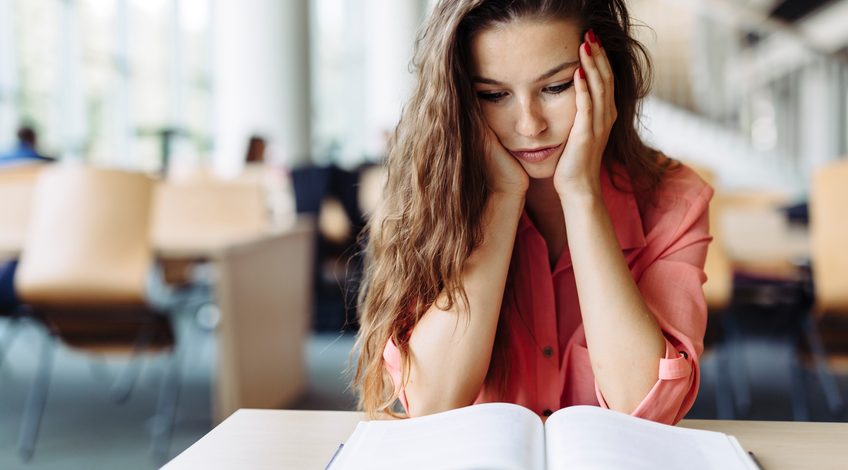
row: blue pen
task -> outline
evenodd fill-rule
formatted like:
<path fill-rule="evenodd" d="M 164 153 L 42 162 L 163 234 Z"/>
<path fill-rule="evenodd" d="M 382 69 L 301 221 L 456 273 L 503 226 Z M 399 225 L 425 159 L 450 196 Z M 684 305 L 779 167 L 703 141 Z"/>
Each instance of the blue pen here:
<path fill-rule="evenodd" d="M 344 445 L 344 443 L 340 443 L 338 447 L 326 465 L 324 470 L 329 470 L 330 467 L 333 462 L 342 449 Z"/>

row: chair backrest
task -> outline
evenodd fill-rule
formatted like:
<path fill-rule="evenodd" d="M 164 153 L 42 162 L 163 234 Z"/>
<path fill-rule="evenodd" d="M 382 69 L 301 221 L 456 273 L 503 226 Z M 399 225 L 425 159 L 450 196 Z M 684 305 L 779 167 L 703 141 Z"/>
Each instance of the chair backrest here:
<path fill-rule="evenodd" d="M 15 282 L 16 289 L 24 302 L 34 305 L 51 305 L 60 306 L 140 303 L 144 301 L 147 277 L 152 261 L 152 253 L 149 240 L 149 223 L 153 183 L 146 175 L 81 167 L 54 167 L 44 171 L 36 184 L 31 219 Z"/>
<path fill-rule="evenodd" d="M 47 163 L 35 162 L 24 162 L 20 163 L 10 164 L 0 166 L 0 184 L 9 183 L 33 183 L 44 169 L 51 165 Z"/>
<path fill-rule="evenodd" d="M 35 181 L 5 181 L 0 177 L 0 260 L 16 258 L 24 243 L 29 223 Z"/>
<path fill-rule="evenodd" d="M 817 309 L 821 312 L 848 313 L 848 251 L 845 247 L 845 243 L 848 238 L 848 212 L 845 207 L 848 202 L 848 161 L 844 160 L 821 168 L 813 177 L 810 198 L 810 235 L 813 276 Z"/>
<path fill-rule="evenodd" d="M 182 184 L 160 183 L 156 185 L 153 207 L 152 239 L 155 247 L 165 247 L 169 250 L 185 249 L 190 251 L 200 246 L 223 246 L 233 242 L 265 234 L 269 229 L 270 219 L 266 204 L 264 191 L 261 185 L 256 184 L 205 181 Z"/>
<path fill-rule="evenodd" d="M 33 190 L 36 181 L 39 175 L 49 165 L 42 163 L 30 163 L 26 162 L 0 166 L 0 259 L 16 258 L 24 242 L 30 215 Z"/>

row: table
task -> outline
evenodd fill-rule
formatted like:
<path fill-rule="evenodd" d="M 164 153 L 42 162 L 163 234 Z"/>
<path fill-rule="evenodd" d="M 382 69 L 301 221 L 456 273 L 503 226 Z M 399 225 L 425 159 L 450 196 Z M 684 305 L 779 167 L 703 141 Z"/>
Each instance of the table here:
<path fill-rule="evenodd" d="M 277 234 L 231 245 L 218 252 L 214 259 L 217 274 L 214 289 L 221 317 L 216 333 L 218 347 L 212 397 L 214 422 L 218 423 L 238 409 L 248 407 L 269 408 L 285 406 L 298 398 L 306 389 L 306 342 L 309 334 L 312 302 L 312 277 L 314 233 L 314 221 L 305 218 L 288 230 Z"/>
<path fill-rule="evenodd" d="M 336 450 L 339 443 L 346 441 L 364 414 L 357 412 L 240 409 L 165 466 L 164 470 L 201 469 L 322 469 Z M 844 469 L 848 461 L 848 423 L 763 422 L 759 421 L 683 420 L 680 426 L 689 428 L 718 431 L 734 435 L 746 449 L 755 453 L 766 470 L 794 469 Z"/>

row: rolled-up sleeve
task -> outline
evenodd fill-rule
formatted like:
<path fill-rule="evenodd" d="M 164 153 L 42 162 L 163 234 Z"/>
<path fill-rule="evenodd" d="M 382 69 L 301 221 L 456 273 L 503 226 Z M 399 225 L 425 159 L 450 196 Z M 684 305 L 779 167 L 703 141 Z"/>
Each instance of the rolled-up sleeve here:
<path fill-rule="evenodd" d="M 681 217 L 668 217 L 661 224 L 674 224 L 656 227 L 659 232 L 674 235 L 664 237 L 654 261 L 646 268 L 636 283 L 648 308 L 652 311 L 666 340 L 666 349 L 664 358 L 659 359 L 657 382 L 631 415 L 662 423 L 675 424 L 681 420 L 690 409 L 697 395 L 699 384 L 699 359 L 703 350 L 703 339 L 706 327 L 707 308 L 702 286 L 706 280 L 704 266 L 708 245 L 711 240 L 709 233 L 708 205 L 714 191 L 705 184 L 691 201 L 679 201 Z M 601 407 L 608 407 L 596 382 L 594 388 Z"/>

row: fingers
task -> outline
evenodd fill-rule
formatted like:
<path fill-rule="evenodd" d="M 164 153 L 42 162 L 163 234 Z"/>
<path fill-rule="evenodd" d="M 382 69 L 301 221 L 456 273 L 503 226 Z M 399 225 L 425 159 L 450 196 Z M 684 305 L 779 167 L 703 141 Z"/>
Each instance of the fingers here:
<path fill-rule="evenodd" d="M 491 191 L 498 193 L 516 195 L 522 195 L 526 192 L 529 185 L 529 176 L 516 159 L 508 151 L 492 128 L 486 125 L 486 153 L 485 158 L 486 162 L 487 182 Z"/>
<path fill-rule="evenodd" d="M 499 154 L 506 154 L 508 153 L 495 132 L 490 126 L 486 125 L 485 127 L 487 151 L 490 156 L 493 156 Z"/>
<path fill-rule="evenodd" d="M 614 80 L 611 67 L 605 52 L 595 34 L 591 30 L 585 34 L 585 42 L 580 45 L 580 54 L 581 66 L 584 70 L 589 91 L 593 105 L 594 111 L 591 118 L 593 132 L 600 135 L 608 131 L 617 116 L 614 98 Z"/>
<path fill-rule="evenodd" d="M 497 135 L 492 128 L 487 125 L 486 128 L 486 158 L 495 162 L 504 161 L 509 161 L 514 159 L 506 148 L 502 143 Z"/>
<path fill-rule="evenodd" d="M 604 82 L 614 86 L 614 76 L 612 72 L 611 65 L 602 44 L 601 44 L 600 40 L 592 30 L 589 30 L 586 34 L 586 42 L 588 42 L 592 51 L 592 57 L 596 59 L 595 64 L 597 67 Z"/>
<path fill-rule="evenodd" d="M 574 85 L 576 93 L 576 101 L 577 111 L 572 131 L 572 136 L 583 136 L 588 139 L 594 133 L 593 114 L 593 101 L 587 81 L 588 77 L 585 72 L 582 66 L 575 71 L 574 78 Z"/>

